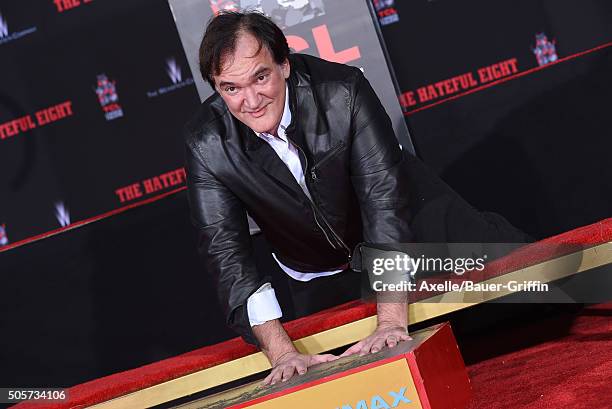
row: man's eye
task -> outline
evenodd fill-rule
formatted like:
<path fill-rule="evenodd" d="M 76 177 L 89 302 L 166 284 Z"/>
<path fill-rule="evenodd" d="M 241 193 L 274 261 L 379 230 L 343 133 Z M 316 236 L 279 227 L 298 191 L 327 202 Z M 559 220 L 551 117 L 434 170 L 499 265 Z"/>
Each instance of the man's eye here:
<path fill-rule="evenodd" d="M 267 74 L 263 75 L 258 76 L 258 81 L 262 82 L 267 78 Z"/>
<path fill-rule="evenodd" d="M 230 86 L 229 86 L 225 88 L 225 91 L 229 93 L 234 93 L 236 91 L 236 87 Z"/>

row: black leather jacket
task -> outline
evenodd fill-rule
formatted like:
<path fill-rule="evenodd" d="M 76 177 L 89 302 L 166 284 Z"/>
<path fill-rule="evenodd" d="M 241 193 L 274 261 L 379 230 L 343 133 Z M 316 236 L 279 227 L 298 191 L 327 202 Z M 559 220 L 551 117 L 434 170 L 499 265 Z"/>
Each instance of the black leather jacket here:
<path fill-rule="evenodd" d="M 221 303 L 225 310 L 228 324 L 249 342 L 254 342 L 246 310 L 247 298 L 266 281 L 256 270 L 251 247 L 246 212 L 257 222 L 278 257 L 285 265 L 302 272 L 331 270 L 348 264 L 353 246 L 362 241 L 377 243 L 406 242 L 412 240 L 409 225 L 408 186 L 402 178 L 406 168 L 403 152 L 397 142 L 389 118 L 370 85 L 359 69 L 300 54 L 293 54 L 289 57 L 291 68 L 288 84 L 292 122 L 287 130 L 288 139 L 297 146 L 312 201 L 303 192 L 286 166 L 269 145 L 231 115 L 217 92 L 205 101 L 185 129 L 187 182 L 193 222 L 198 230 L 198 249 L 205 258 L 208 272 L 215 278 Z"/>

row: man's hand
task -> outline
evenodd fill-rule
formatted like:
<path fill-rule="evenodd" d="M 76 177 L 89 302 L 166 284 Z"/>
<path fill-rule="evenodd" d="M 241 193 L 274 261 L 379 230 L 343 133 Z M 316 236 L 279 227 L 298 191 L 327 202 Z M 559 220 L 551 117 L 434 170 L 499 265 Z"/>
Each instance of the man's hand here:
<path fill-rule="evenodd" d="M 409 335 L 407 329 L 408 316 L 407 313 L 407 292 L 398 292 L 387 294 L 381 292 L 377 295 L 378 299 L 377 308 L 377 327 L 374 333 L 364 339 L 351 347 L 344 352 L 341 357 L 357 354 L 364 355 L 378 352 L 386 345 L 391 348 L 396 346 L 399 342 L 413 339 Z"/>
<path fill-rule="evenodd" d="M 306 373 L 308 367 L 325 362 L 329 362 L 340 358 L 332 354 L 308 355 L 301 354 L 296 351 L 286 353 L 282 356 L 273 364 L 273 368 L 270 374 L 264 379 L 263 384 L 266 385 L 273 385 L 280 381 L 284 382 L 291 378 L 296 371 L 300 375 Z"/>
<path fill-rule="evenodd" d="M 390 348 L 395 347 L 399 342 L 413 339 L 408 334 L 407 328 L 393 323 L 387 323 L 381 322 L 378 325 L 374 333 L 352 346 L 339 356 L 342 357 L 358 354 L 361 356 L 365 355 L 369 353 L 374 353 L 378 352 L 386 345 Z"/>
<path fill-rule="evenodd" d="M 306 373 L 308 367 L 321 363 L 332 361 L 339 358 L 331 354 L 313 355 L 305 355 L 298 352 L 289 338 L 279 320 L 268 321 L 263 324 L 252 327 L 254 334 L 259 341 L 263 352 L 268 358 L 272 367 L 271 373 L 267 376 L 263 382 L 264 385 L 272 385 L 280 381 L 286 381 L 292 377 L 296 371 L 300 375 Z"/>

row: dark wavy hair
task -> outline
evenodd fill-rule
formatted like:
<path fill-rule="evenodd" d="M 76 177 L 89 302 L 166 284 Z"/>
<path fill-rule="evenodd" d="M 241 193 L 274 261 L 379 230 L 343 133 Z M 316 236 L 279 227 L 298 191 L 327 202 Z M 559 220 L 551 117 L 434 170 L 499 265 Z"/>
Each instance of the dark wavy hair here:
<path fill-rule="evenodd" d="M 231 11 L 223 11 L 210 20 L 199 48 L 199 66 L 202 77 L 214 88 L 214 81 L 213 76 L 220 73 L 222 60 L 225 56 L 234 53 L 236 41 L 240 34 L 246 32 L 251 34 L 260 42 L 260 47 L 265 47 L 269 50 L 277 64 L 283 63 L 289 54 L 289 49 L 287 41 L 281 29 L 267 17 L 261 13 L 254 11 L 239 12 Z"/>

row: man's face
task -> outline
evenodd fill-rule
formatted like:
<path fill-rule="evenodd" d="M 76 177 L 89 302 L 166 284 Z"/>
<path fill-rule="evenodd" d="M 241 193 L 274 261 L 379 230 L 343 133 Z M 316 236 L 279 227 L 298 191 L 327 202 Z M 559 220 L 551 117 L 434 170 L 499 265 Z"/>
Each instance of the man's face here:
<path fill-rule="evenodd" d="M 237 39 L 234 53 L 223 58 L 219 75 L 213 76 L 216 88 L 228 107 L 231 113 L 240 121 L 256 132 L 265 132 L 275 135 L 284 110 L 285 88 L 285 80 L 289 77 L 290 67 L 287 60 L 280 65 L 276 64 L 270 52 L 265 46 L 260 48 L 258 41 L 250 34 L 244 32 Z"/>

